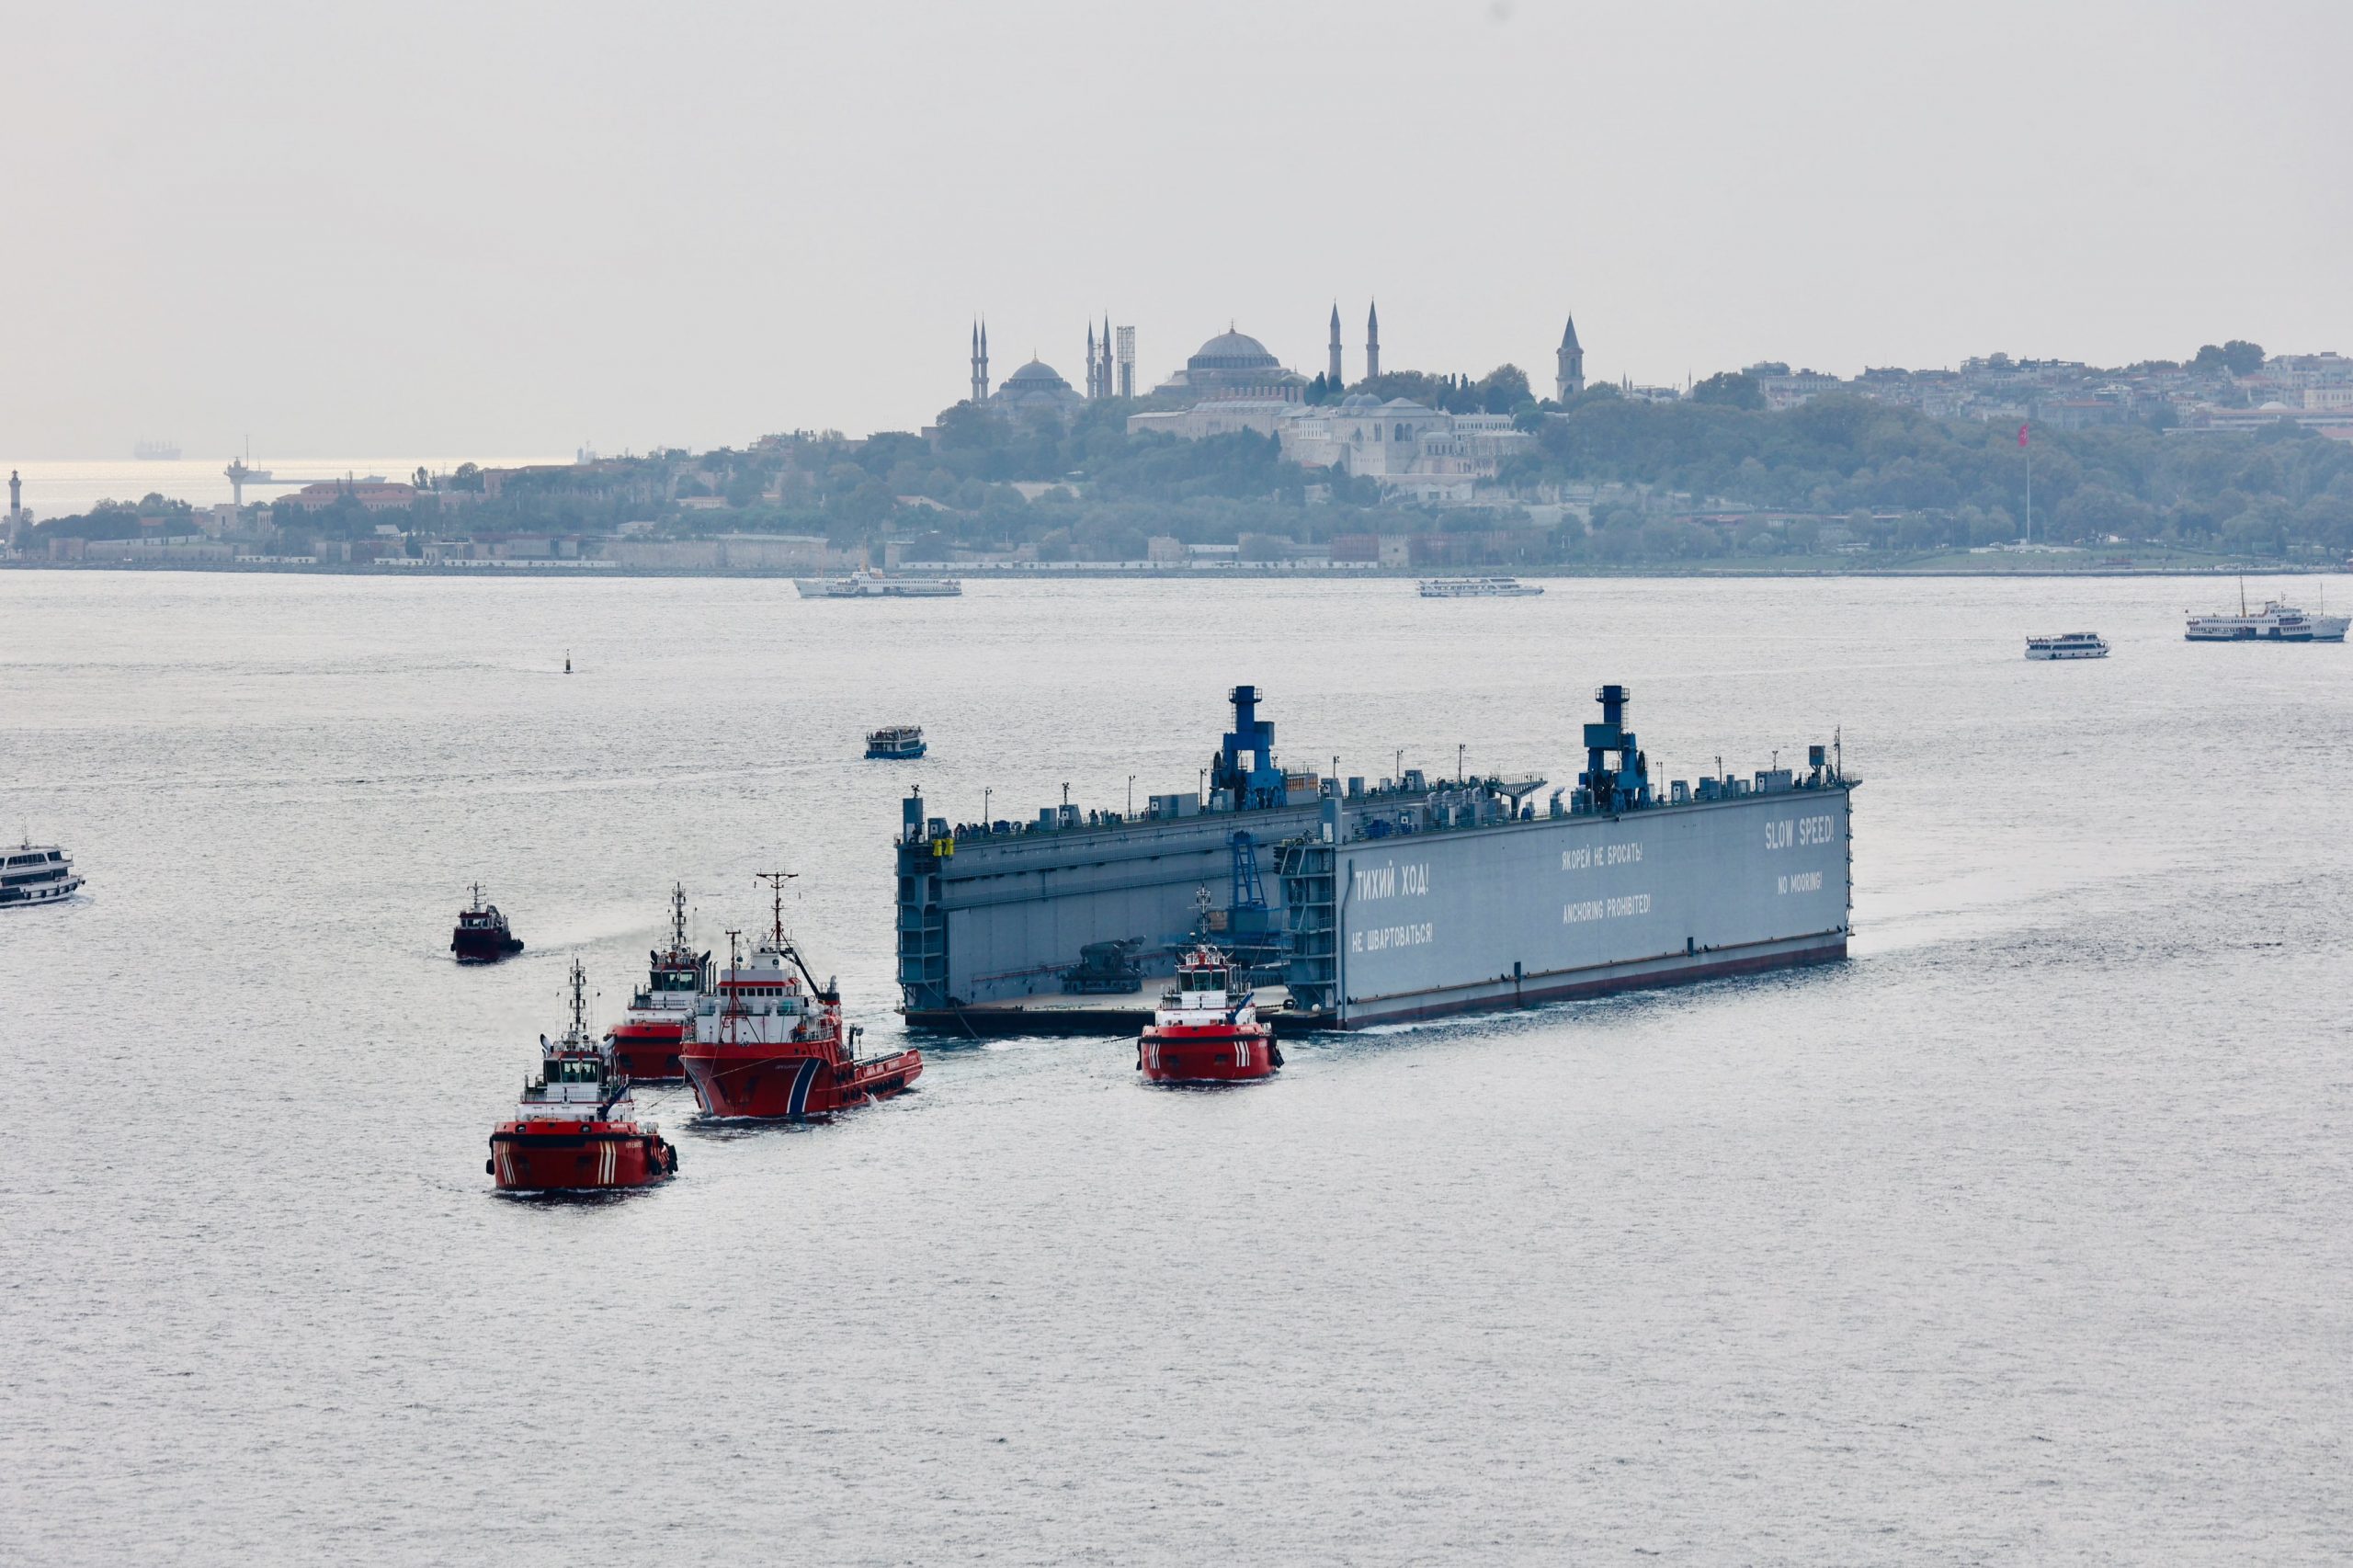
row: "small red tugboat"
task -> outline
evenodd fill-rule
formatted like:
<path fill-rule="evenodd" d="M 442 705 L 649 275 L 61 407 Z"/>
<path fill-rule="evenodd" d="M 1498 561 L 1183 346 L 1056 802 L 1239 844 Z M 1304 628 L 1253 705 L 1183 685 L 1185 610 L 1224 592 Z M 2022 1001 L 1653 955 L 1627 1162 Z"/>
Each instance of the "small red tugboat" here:
<path fill-rule="evenodd" d="M 472 885 L 472 905 L 460 914 L 449 948 L 459 963 L 493 963 L 522 950 L 525 943 L 512 935 L 507 921 L 495 905 L 483 905 L 479 882 Z"/>
<path fill-rule="evenodd" d="M 1203 944 L 1181 959 L 1175 984 L 1167 991 L 1139 1041 L 1138 1066 L 1151 1082 L 1178 1084 L 1233 1082 L 1266 1078 L 1283 1062 L 1270 1025 L 1256 1018 L 1253 994 L 1224 954 Z"/>
<path fill-rule="evenodd" d="M 543 1061 L 540 1077 L 524 1085 L 516 1119 L 501 1124 L 490 1137 L 491 1156 L 484 1166 L 501 1190 L 595 1190 L 644 1187 L 676 1173 L 678 1156 L 653 1122 L 637 1122 L 627 1080 L 614 1073 L 608 1050 L 590 1036 L 585 1024 L 585 973 L 576 960 L 573 967 L 573 1024 L 565 1035 L 551 1044 L 542 1036 Z"/>
<path fill-rule="evenodd" d="M 831 983 L 820 988 L 781 926 L 781 888 L 790 872 L 763 874 L 775 891 L 773 929 L 744 964 L 732 930 L 730 963 L 719 975 L 715 997 L 704 999 L 696 1011 L 693 1033 L 680 1049 L 681 1064 L 703 1111 L 715 1117 L 801 1120 L 827 1115 L 904 1090 L 922 1072 L 921 1053 L 912 1048 L 862 1060 L 854 1053 L 860 1029 L 843 1028 L 838 993 Z"/>
<path fill-rule="evenodd" d="M 684 887 L 673 886 L 671 941 L 666 949 L 652 952 L 648 984 L 635 993 L 621 1022 L 608 1033 L 617 1072 L 635 1083 L 675 1081 L 684 1076 L 678 1049 L 691 1031 L 697 1005 L 710 987 L 710 954 L 696 954 L 687 940 Z"/>

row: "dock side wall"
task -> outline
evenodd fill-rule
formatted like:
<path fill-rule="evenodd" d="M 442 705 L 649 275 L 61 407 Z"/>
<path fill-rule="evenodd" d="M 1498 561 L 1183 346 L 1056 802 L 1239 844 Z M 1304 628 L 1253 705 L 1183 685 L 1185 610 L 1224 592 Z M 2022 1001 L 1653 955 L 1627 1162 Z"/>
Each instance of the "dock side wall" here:
<path fill-rule="evenodd" d="M 1336 862 L 1338 1020 L 1343 1025 L 1439 1014 L 1834 958 L 1844 953 L 1849 907 L 1849 790 L 1834 788 L 1786 791 L 1604 817 L 1543 819 L 1472 832 L 1421 834 L 1340 845 Z"/>

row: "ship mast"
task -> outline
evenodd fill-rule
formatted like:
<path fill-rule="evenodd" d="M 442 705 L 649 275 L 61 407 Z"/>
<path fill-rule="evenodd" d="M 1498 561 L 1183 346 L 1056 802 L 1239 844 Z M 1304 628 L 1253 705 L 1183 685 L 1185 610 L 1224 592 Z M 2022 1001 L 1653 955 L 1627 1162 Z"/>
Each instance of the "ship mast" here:
<path fill-rule="evenodd" d="M 772 890 L 772 949 L 779 953 L 787 949 L 781 922 L 782 890 L 786 881 L 797 878 L 798 873 L 787 871 L 755 872 L 755 880 L 767 882 Z"/>
<path fill-rule="evenodd" d="M 732 1045 L 736 1043 L 736 1020 L 745 1014 L 741 999 L 741 980 L 732 977 L 727 983 L 727 994 L 722 1011 L 722 1031 L 723 1043 Z M 729 942 L 730 953 L 728 973 L 731 977 L 739 976 L 741 968 L 740 928 L 728 928 L 725 933 Z"/>
<path fill-rule="evenodd" d="M 686 897 L 682 884 L 674 884 L 672 903 L 672 948 L 674 951 L 684 951 L 687 948 L 686 912 Z"/>
<path fill-rule="evenodd" d="M 586 1040 L 585 982 L 585 969 L 576 958 L 571 969 L 572 996 L 572 1041 L 576 1044 Z"/>

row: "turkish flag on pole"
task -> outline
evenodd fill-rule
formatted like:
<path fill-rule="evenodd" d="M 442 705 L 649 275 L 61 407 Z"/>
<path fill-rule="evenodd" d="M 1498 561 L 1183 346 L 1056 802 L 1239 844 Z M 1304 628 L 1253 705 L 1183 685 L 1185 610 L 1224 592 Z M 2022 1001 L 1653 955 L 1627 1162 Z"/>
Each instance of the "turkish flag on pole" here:
<path fill-rule="evenodd" d="M 2021 424 L 2018 435 L 2018 445 L 2022 448 L 2029 446 L 2029 426 L 2025 424 Z"/>

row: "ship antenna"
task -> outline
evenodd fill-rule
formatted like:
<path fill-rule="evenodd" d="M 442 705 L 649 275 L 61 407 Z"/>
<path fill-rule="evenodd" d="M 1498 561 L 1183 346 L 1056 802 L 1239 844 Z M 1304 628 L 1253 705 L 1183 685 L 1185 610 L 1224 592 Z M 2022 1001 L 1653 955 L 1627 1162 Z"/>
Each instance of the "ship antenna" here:
<path fill-rule="evenodd" d="M 585 1039 L 586 1030 L 585 1026 L 585 970 L 576 958 L 571 974 L 573 995 L 573 1034 L 575 1040 Z"/>
<path fill-rule="evenodd" d="M 772 889 L 773 897 L 772 902 L 773 916 L 772 939 L 778 951 L 782 952 L 786 946 L 781 923 L 781 896 L 785 881 L 797 878 L 798 873 L 787 871 L 755 873 L 756 880 L 768 882 Z"/>
<path fill-rule="evenodd" d="M 673 910 L 673 949 L 683 949 L 688 947 L 686 926 L 685 895 L 682 883 L 675 883 L 672 901 Z"/>
<path fill-rule="evenodd" d="M 736 982 L 730 990 L 722 1009 L 722 1029 L 726 1043 L 735 1043 L 735 1021 L 743 1013 L 740 982 Z M 728 970 L 731 974 L 740 970 L 740 928 L 729 928 L 724 932 L 729 941 L 730 955 Z"/>

